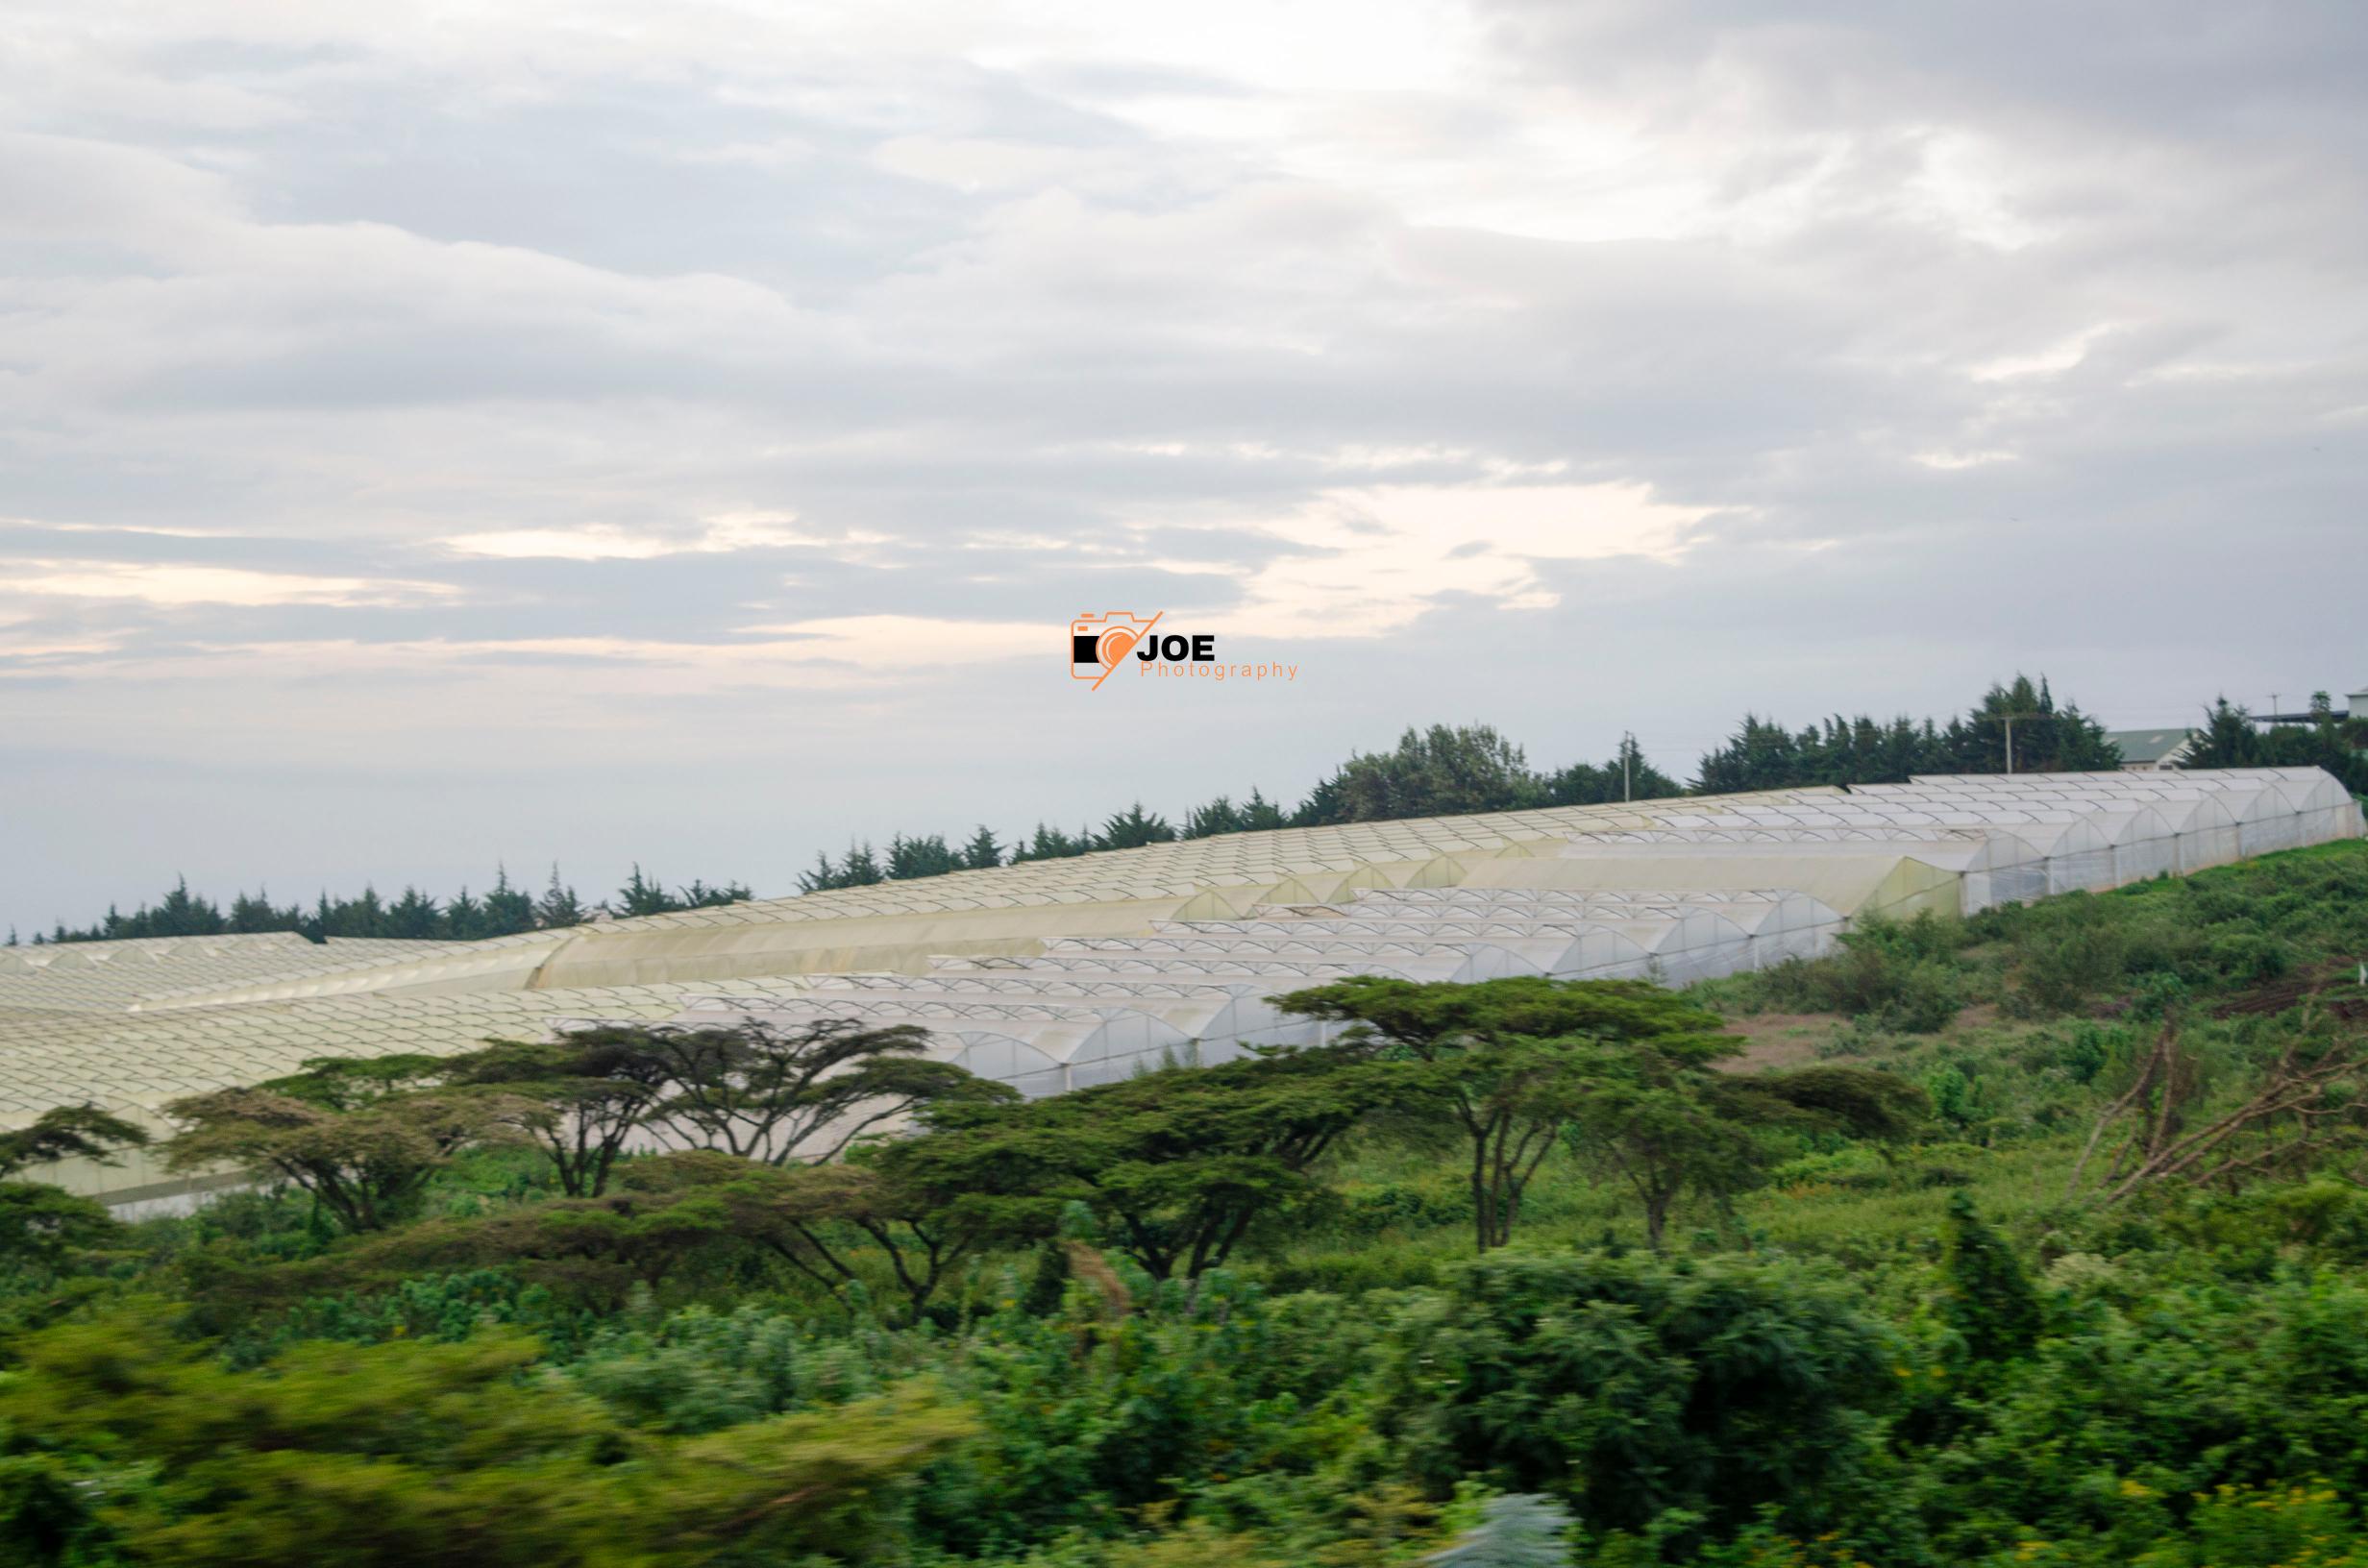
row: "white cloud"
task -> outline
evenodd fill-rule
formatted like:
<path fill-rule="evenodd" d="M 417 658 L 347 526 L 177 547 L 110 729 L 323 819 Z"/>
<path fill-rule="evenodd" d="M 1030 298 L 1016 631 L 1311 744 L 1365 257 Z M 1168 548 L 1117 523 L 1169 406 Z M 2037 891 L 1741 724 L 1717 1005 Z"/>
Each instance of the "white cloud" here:
<path fill-rule="evenodd" d="M 890 542 L 890 536 L 861 529 L 848 530 L 835 539 L 802 530 L 794 514 L 740 513 L 714 516 L 696 533 L 678 535 L 601 524 L 475 532 L 449 536 L 437 542 L 448 551 L 463 555 L 504 559 L 639 560 L 678 554 L 728 553 L 751 550 L 794 548 L 833 551 L 845 558 L 859 558 L 876 546 Z"/>
<path fill-rule="evenodd" d="M 252 608 L 287 605 L 348 607 L 400 605 L 452 599 L 458 591 L 449 585 L 427 581 L 322 576 L 180 564 L 34 559 L 10 562 L 8 577 L 0 580 L 0 595 L 130 600 L 169 607 L 217 605 Z"/>
<path fill-rule="evenodd" d="M 1213 619 L 1219 629 L 1273 636 L 1361 637 L 1392 632 L 1416 621 L 1446 595 L 1473 595 L 1517 610 L 1551 607 L 1559 599 L 1539 580 L 1537 563 L 1631 556 L 1671 564 L 1685 555 L 1689 532 L 1710 510 L 1662 503 L 1640 484 L 1499 486 L 1386 485 L 1327 491 L 1297 512 L 1266 527 L 1286 548 L 1278 558 L 1243 576 L 1241 604 Z"/>
<path fill-rule="evenodd" d="M 2368 14 L 2330 6 L 2262 15 L 2174 0 L 2158 31 L 2212 49 L 2151 49 L 2032 4 L 1861 21 L 1852 7 L 1762 12 L 1709 0 L 1108 3 L 724 6 L 656 0 L 124 7 L 18 0 L 0 71 L 0 465 L 33 561 L 0 566 L 11 759 L 132 747 L 178 779 L 187 759 L 265 756 L 476 780 L 488 754 L 609 759 L 624 725 L 650 758 L 830 735 L 869 769 L 885 710 L 941 756 L 1070 741 L 1002 675 L 1049 652 L 1076 609 L 1166 602 L 1203 627 L 1365 641 L 1327 671 L 1323 710 L 1171 747 L 1225 788 L 1295 745 L 1333 753 L 1418 719 L 1472 712 L 1471 664 L 1437 641 L 1531 629 L 1656 650 L 1616 684 L 1690 735 L 1718 733 L 1744 705 L 1944 709 L 1994 675 L 2037 665 L 2092 708 L 2181 710 L 2216 691 L 2336 683 L 2352 609 L 2341 573 L 2231 580 L 2229 519 L 2263 559 L 2340 559 L 2368 421 L 2361 97 L 2351 88 Z M 1599 755 L 1627 720 L 1555 674 L 1492 669 L 1483 699 L 1509 727 L 1529 712 Z M 2143 601 L 2099 608 L 2089 588 L 2136 560 L 2160 595 L 2226 603 L 2215 637 L 2172 643 Z M 781 840 L 835 841 L 879 799 L 876 784 L 803 787 Z M 618 821 L 680 822 L 677 777 L 615 795 Z M 86 789 L 30 805 L 60 825 L 127 815 Z M 1032 815 L 1042 769 L 978 807 Z M 1989 606 L 1972 620 L 1898 614 L 1943 599 Z M 136 852 L 105 837 L 71 870 Z"/>

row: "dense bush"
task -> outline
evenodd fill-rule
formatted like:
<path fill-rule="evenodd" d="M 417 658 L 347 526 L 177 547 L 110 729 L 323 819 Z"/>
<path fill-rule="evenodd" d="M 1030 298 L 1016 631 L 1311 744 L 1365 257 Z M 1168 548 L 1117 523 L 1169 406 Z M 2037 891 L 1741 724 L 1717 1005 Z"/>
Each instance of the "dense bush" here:
<path fill-rule="evenodd" d="M 1402 1447 L 1417 1477 L 1437 1489 L 1473 1472 L 1507 1489 L 1559 1495 L 1590 1530 L 1665 1531 L 1672 1518 L 1721 1534 L 1772 1507 L 1786 1523 L 1813 1531 L 1837 1523 L 1875 1457 L 1881 1428 L 1874 1416 L 1893 1396 L 1890 1336 L 1839 1282 L 1789 1262 L 1671 1263 L 1640 1254 L 1492 1258 L 1459 1268 L 1444 1293 L 1412 1306 L 1392 1335 L 1375 1426 Z"/>

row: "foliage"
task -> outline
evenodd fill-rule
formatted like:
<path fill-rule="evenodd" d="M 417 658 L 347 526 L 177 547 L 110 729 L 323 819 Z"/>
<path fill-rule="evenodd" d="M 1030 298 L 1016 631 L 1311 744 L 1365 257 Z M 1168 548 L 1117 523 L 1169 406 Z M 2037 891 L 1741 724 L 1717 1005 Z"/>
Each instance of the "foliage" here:
<path fill-rule="evenodd" d="M 1509 1241 L 1524 1189 L 1604 1077 L 1654 1052 L 1703 1065 L 1732 1052 L 1733 1044 L 1717 1033 L 1717 1019 L 1666 992 L 1641 982 L 1562 982 L 1520 976 L 1469 985 L 1362 977 L 1283 995 L 1276 1004 L 1287 1012 L 1351 1025 L 1344 1044 L 1419 1064 L 1408 1082 L 1451 1114 L 1468 1148 L 1470 1195 L 1478 1251 Z"/>
<path fill-rule="evenodd" d="M 1967 990 L 1950 960 L 1966 939 L 1963 924 L 1922 911 L 1904 923 L 1876 915 L 1863 918 L 1840 937 L 1837 952 L 1816 960 L 1790 959 L 1758 975 L 1758 992 L 1768 1004 L 1799 1011 L 1840 1013 L 1865 1018 L 1881 1029 L 1932 1034 L 1952 1023 L 1968 999 Z"/>
<path fill-rule="evenodd" d="M 1355 821 L 1510 810 L 1542 803 L 1536 777 L 1520 749 L 1487 725 L 1457 726 L 1435 724 L 1426 731 L 1408 727 L 1393 751 L 1353 755 L 1335 774 L 1326 821 Z"/>
<path fill-rule="evenodd" d="M 1764 1505 L 1800 1529 L 1823 1528 L 1877 1459 L 1881 1431 L 1874 1415 L 1893 1399 L 1889 1337 L 1836 1280 L 1790 1263 L 1718 1260 L 1689 1267 L 1642 1256 L 1596 1253 L 1573 1257 L 1494 1255 L 1458 1269 L 1443 1295 L 1412 1306 L 1392 1339 L 1375 1421 L 1437 1495 L 1467 1472 L 1517 1491 L 1546 1493 L 1565 1501 L 1589 1530 L 1641 1531 L 1678 1514 L 1714 1532 L 1741 1525 Z"/>
<path fill-rule="evenodd" d="M 275 905 L 265 889 L 235 894 L 227 908 L 190 891 L 184 877 L 152 905 L 144 902 L 128 916 L 111 907 L 103 920 L 77 929 L 61 923 L 33 939 L 37 943 L 291 932 L 318 943 L 332 938 L 473 941 L 579 924 L 593 913 L 555 870 L 542 899 L 513 885 L 500 867 L 489 890 L 480 896 L 464 886 L 447 900 L 407 885 L 390 901 L 367 885 L 356 897 L 333 897 L 324 891 L 309 909 L 300 904 Z M 622 915 L 649 915 L 728 904 L 753 896 L 746 887 L 733 882 L 712 887 L 698 880 L 671 892 L 635 867 L 613 905 L 592 906 Z"/>
<path fill-rule="evenodd" d="M 796 1159 L 834 1159 L 872 1129 L 929 1104 L 951 1100 L 997 1102 L 1016 1097 L 1010 1088 L 975 1077 L 960 1066 L 925 1057 L 925 1031 L 910 1024 L 870 1028 L 855 1019 L 824 1018 L 781 1029 L 759 1025 L 689 1029 L 656 1026 L 626 1031 L 657 1059 L 667 1093 L 645 1125 L 678 1141 L 777 1164 Z"/>
<path fill-rule="evenodd" d="M 1814 785 L 1904 782 L 1912 774 L 2106 771 L 2120 767 L 2119 752 L 2106 741 L 2102 726 L 2070 703 L 2058 707 L 2043 675 L 2036 686 L 2019 673 L 2010 684 L 1993 685 L 1974 710 L 1940 728 L 1930 718 L 1918 723 L 1902 715 L 1885 723 L 1863 715 L 1852 721 L 1836 716 L 1796 734 L 1749 715 L 1730 742 L 1702 758 L 1696 788 L 1703 793 L 1731 793 Z M 2013 748 L 2011 766 L 2006 750 L 2010 719 Z"/>
<path fill-rule="evenodd" d="M 167 1115 L 186 1129 L 166 1143 L 166 1167 L 176 1171 L 207 1171 L 227 1165 L 291 1182 L 311 1195 L 336 1223 L 351 1232 L 375 1231 L 413 1213 L 431 1177 L 463 1148 L 516 1136 L 508 1128 L 519 1108 L 497 1098 L 452 1093 L 390 1096 L 355 1110 L 337 1110 L 270 1088 L 214 1090 L 178 1100 L 165 1107 Z"/>
<path fill-rule="evenodd" d="M 668 1439 L 621 1427 L 581 1393 L 518 1376 L 538 1354 L 532 1341 L 490 1336 L 464 1344 L 307 1345 L 292 1349 L 264 1373 L 230 1372 L 199 1346 L 171 1346 L 121 1317 L 47 1331 L 19 1344 L 24 1369 L 0 1394 L 0 1413 L 21 1436 L 52 1445 L 81 1445 L 109 1463 L 108 1480 L 79 1488 L 84 1518 L 52 1522 L 51 1538 L 112 1541 L 136 1561 L 177 1564 L 645 1564 L 687 1556 L 826 1553 L 828 1560 L 874 1561 L 902 1533 L 901 1495 L 915 1470 L 972 1429 L 917 1384 L 892 1398 L 818 1416 L 787 1416 L 704 1436 Z"/>
<path fill-rule="evenodd" d="M 2368 1562 L 2368 1198 L 2357 1164 L 2358 1103 L 2337 1074 L 2307 1103 L 2283 1096 L 2368 1039 L 2368 845 L 2336 845 L 2093 897 L 2050 899 L 1961 921 L 1872 922 L 1836 958 L 1695 988 L 1464 987 L 1452 1003 L 1365 980 L 1325 991 L 1369 1039 L 1122 1082 L 1038 1103 L 946 1101 L 836 1162 L 767 1164 L 710 1147 L 653 1154 L 631 1134 L 598 1175 L 605 1132 L 654 1115 L 650 1074 L 673 1060 L 638 1035 L 491 1045 L 466 1059 L 313 1060 L 217 1123 L 328 1144 L 465 1104 L 488 1132 L 388 1168 L 378 1228 L 356 1230 L 292 1180 L 220 1194 L 194 1213 L 118 1224 L 53 1188 L 0 1185 L 31 1240 L 0 1260 L 0 1560 L 88 1568 L 168 1561 L 907 1565 L 911 1568 L 1364 1568 L 1501 1558 L 1616 1565 L 2250 1565 Z M 1473 1152 L 1451 1093 L 1554 1129 L 1551 1153 L 1517 1186 L 1518 1227 L 1474 1262 Z M 2091 1130 L 2162 1125 L 2132 1147 L 2170 1154 L 2263 1104 L 2277 1134 L 2107 1203 L 2076 1176 Z M 1744 1069 L 1711 1010 L 1811 1012 L 1764 1022 Z M 560 1151 L 540 1138 L 586 1091 L 598 1125 Z M 1682 1176 L 1656 1230 L 1647 1209 L 1655 1160 Z M 1925 983 L 1957 1001 L 1943 1019 L 1908 1005 Z M 2305 1111 L 2342 1136 L 2296 1136 Z"/>
<path fill-rule="evenodd" d="M 14 1177 L 27 1166 L 77 1157 L 102 1161 L 118 1148 L 145 1146 L 150 1140 L 147 1130 L 88 1104 L 49 1109 L 24 1127 L 0 1132 L 0 1179 Z"/>
<path fill-rule="evenodd" d="M 30 1261 L 55 1265 L 70 1254 L 115 1240 L 121 1230 L 104 1205 L 49 1184 L 0 1179 L 0 1262 Z"/>
<path fill-rule="evenodd" d="M 1317 1201 L 1322 1190 L 1309 1170 L 1353 1125 L 1409 1093 L 1406 1074 L 1343 1053 L 1311 1051 L 1243 1060 L 1202 1068 L 1173 1068 L 1028 1103 L 937 1106 L 928 1115 L 932 1134 L 898 1151 L 896 1168 L 909 1179 L 958 1198 L 954 1207 L 1014 1237 L 1050 1235 L 1064 1203 L 1079 1203 L 1104 1223 L 1115 1244 L 1155 1279 L 1196 1275 L 1226 1261 L 1255 1222 Z"/>
<path fill-rule="evenodd" d="M 523 1104 L 516 1124 L 550 1153 L 563 1191 L 574 1198 L 601 1196 L 628 1141 L 661 1102 L 675 1081 L 677 1059 L 654 1041 L 650 1031 L 627 1026 L 602 1025 L 568 1032 L 555 1041 L 531 1042 L 499 1041 L 439 1064 L 438 1073 L 454 1086 L 493 1087 Z"/>
<path fill-rule="evenodd" d="M 1950 1200 L 1943 1312 L 1976 1361 L 2002 1360 L 2028 1351 L 2041 1332 L 2041 1314 L 2036 1295 L 2013 1252 L 1977 1217 L 1971 1196 L 1960 1190 Z"/>
<path fill-rule="evenodd" d="M 1525 1190 L 1550 1153 L 1565 1141 L 1603 1174 L 1635 1188 L 1653 1247 L 1659 1249 L 1671 1205 L 1689 1188 L 1727 1197 L 1755 1183 L 1770 1160 L 1762 1129 L 1849 1130 L 1865 1137 L 1899 1138 L 1918 1119 L 1923 1096 L 1912 1087 L 1882 1074 L 1837 1067 L 1745 1079 L 1713 1071 L 1739 1047 L 1712 1015 L 1649 983 L 1508 978 L 1468 985 L 1361 977 L 1279 997 L 1284 1010 L 1350 1025 L 1344 1047 L 1412 1060 L 1409 1087 L 1449 1112 L 1468 1149 L 1468 1180 L 1478 1251 L 1507 1243 Z"/>
<path fill-rule="evenodd" d="M 2262 728 L 2246 707 L 2231 704 L 2224 695 L 2204 712 L 2204 722 L 2181 766 L 2189 769 L 2285 767 L 2325 769 L 2355 795 L 2368 794 L 2368 716 L 2355 711 L 2344 719 L 2335 719 L 2329 694 L 2317 693 L 2311 699 L 2308 723 L 2274 723 Z"/>

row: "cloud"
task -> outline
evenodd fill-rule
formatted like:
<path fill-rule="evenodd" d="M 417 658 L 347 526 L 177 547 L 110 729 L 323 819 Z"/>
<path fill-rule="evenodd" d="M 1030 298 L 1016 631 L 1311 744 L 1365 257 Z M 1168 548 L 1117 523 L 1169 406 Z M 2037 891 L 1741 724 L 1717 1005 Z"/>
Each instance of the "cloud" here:
<path fill-rule="evenodd" d="M 356 607 L 404 604 L 447 599 L 458 592 L 450 585 L 429 581 L 326 576 L 165 563 L 21 559 L 9 563 L 9 576 L 0 584 L 0 597 L 11 595 L 86 600 L 129 600 L 168 607 L 217 605 L 248 608 L 284 605 Z"/>
<path fill-rule="evenodd" d="M 2347 7 L 1961 5 L 1886 12 L 1847 0 L 1383 0 L 1368 5 L 804 7 L 791 12 L 630 0 L 428 11 L 194 4 L 123 13 L 25 0 L 0 76 L 0 455 L 13 514 L 0 560 L 0 745 L 59 852 L 49 869 L 0 879 L 20 925 L 148 890 L 162 843 L 125 844 L 106 780 L 268 758 L 268 783 L 149 803 L 159 835 L 229 844 L 212 817 L 311 768 L 323 782 L 239 844 L 265 856 L 308 809 L 333 846 L 351 794 L 401 758 L 435 821 L 374 835 L 348 870 L 399 884 L 465 820 L 512 820 L 485 767 L 551 767 L 518 856 L 589 856 L 752 812 L 789 863 L 965 788 L 1002 821 L 1147 792 L 1105 760 L 1148 751 L 1177 795 L 1302 770 L 1419 720 L 1484 717 L 1601 756 L 1624 727 L 1686 752 L 1741 711 L 1943 710 L 2020 666 L 2110 717 L 2171 723 L 2213 693 L 2344 685 L 2353 586 L 2342 573 L 2229 572 L 2232 528 L 2257 561 L 2344 559 L 2368 437 L 2366 15 Z M 1146 604 L 1270 649 L 1317 648 L 1295 710 L 1199 710 L 1187 691 L 1081 706 L 1046 650 L 1073 614 Z M 1476 658 L 1510 633 L 1581 649 L 1589 670 Z M 631 758 L 733 759 L 582 791 Z M 796 787 L 709 801 L 739 771 Z"/>
<path fill-rule="evenodd" d="M 1396 630 L 1418 620 L 1446 596 L 1472 596 L 1516 611 L 1549 607 L 1560 600 L 1538 576 L 1537 563 L 1631 556 L 1672 564 L 1685 555 L 1690 531 L 1709 510 L 1659 503 L 1642 485 L 1506 485 L 1502 486 L 1383 485 L 1325 491 L 1294 515 L 1268 526 L 1285 547 L 1278 558 L 1242 576 L 1240 602 L 1216 620 L 1220 628 L 1252 634 L 1336 638 L 1372 637 Z"/>
<path fill-rule="evenodd" d="M 727 553 L 755 550 L 832 548 L 834 540 L 801 530 L 790 514 L 735 514 L 711 519 L 696 533 L 683 535 L 633 530 L 607 524 L 475 532 L 445 537 L 440 545 L 456 553 L 503 559 L 640 560 L 679 553 Z M 885 536 L 854 530 L 834 543 L 856 550 L 886 542 Z"/>

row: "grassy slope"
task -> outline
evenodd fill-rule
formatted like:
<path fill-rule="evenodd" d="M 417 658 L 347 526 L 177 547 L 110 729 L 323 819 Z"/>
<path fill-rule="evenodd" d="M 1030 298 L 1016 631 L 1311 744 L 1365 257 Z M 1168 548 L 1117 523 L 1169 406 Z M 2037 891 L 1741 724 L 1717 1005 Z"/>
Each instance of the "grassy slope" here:
<path fill-rule="evenodd" d="M 1735 1217 L 1751 1240 L 1862 1261 L 1932 1245 L 1952 1189 L 1969 1189 L 1982 1211 L 2027 1232 L 2044 1230 L 2065 1208 L 2067 1179 L 2114 1070 L 2159 1027 L 2144 997 L 2166 991 L 2186 1000 L 2188 1040 L 2232 1067 L 2277 1038 L 2292 1014 L 2216 1013 L 2319 992 L 2321 1003 L 2362 993 L 2352 968 L 2368 951 L 2368 841 L 2272 855 L 2241 866 L 1993 912 L 1971 920 L 1876 929 L 1836 958 L 1702 984 L 1693 994 L 1744 1026 L 1752 1047 L 1738 1071 L 1830 1057 L 1964 1086 L 1968 1100 L 1936 1124 L 1933 1140 L 1887 1162 L 1865 1150 L 1797 1160 L 1770 1188 L 1743 1198 Z M 1461 1171 L 1454 1150 L 1420 1151 L 1368 1139 L 1344 1160 L 1338 1177 L 1347 1213 L 1340 1222 L 1271 1248 L 1266 1267 L 1275 1285 L 1337 1288 L 1415 1282 L 1470 1251 Z M 1640 1224 L 1619 1192 L 1589 1187 L 1568 1163 L 1548 1163 L 1526 1204 L 1517 1241 L 1541 1248 L 1643 1238 Z M 1696 1210 L 1673 1234 L 1709 1227 L 1717 1216 Z"/>

